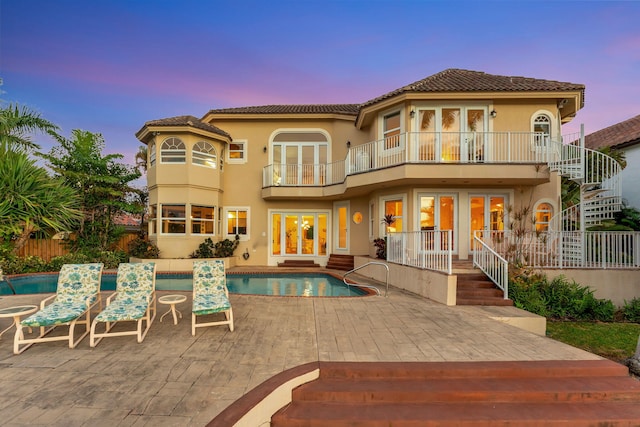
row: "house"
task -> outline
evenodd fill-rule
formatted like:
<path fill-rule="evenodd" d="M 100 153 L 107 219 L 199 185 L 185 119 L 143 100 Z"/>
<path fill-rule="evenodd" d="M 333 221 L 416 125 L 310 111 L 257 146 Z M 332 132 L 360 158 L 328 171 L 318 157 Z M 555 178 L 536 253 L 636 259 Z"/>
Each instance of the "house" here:
<path fill-rule="evenodd" d="M 636 185 L 640 178 L 640 174 L 636 167 L 630 165 L 640 165 L 640 115 L 605 128 L 585 136 L 585 147 L 595 150 L 605 147 L 616 149 L 624 152 L 627 164 L 631 166 L 624 169 L 620 173 L 623 191 L 622 195 L 628 206 L 640 208 L 640 186 Z"/>
<path fill-rule="evenodd" d="M 585 86 L 580 84 L 533 78 L 495 75 L 460 69 L 448 69 L 362 103 L 327 105 L 273 105 L 212 109 L 201 117 L 183 116 L 147 121 L 135 136 L 148 147 L 149 235 L 159 248 L 163 257 L 187 257 L 207 236 L 215 240 L 240 238 L 239 253 L 250 254 L 238 263 L 250 265 L 276 265 L 284 260 L 307 259 L 325 266 L 330 254 L 375 255 L 374 239 L 390 233 L 449 230 L 449 240 L 436 242 L 438 247 L 446 246 L 460 259 L 471 258 L 475 231 L 499 231 L 508 229 L 518 211 L 531 210 L 538 229 L 548 229 L 550 220 L 561 210 L 559 170 L 548 165 L 555 152 L 550 143 L 561 139 L 561 125 L 571 120 L 583 106 Z M 383 224 L 384 215 L 392 216 L 392 224 Z"/>

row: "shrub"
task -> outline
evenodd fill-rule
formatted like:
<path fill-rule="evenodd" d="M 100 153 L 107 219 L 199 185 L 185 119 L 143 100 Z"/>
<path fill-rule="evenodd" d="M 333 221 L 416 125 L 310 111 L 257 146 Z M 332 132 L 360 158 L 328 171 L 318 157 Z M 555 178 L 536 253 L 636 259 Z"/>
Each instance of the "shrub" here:
<path fill-rule="evenodd" d="M 221 258 L 233 256 L 234 251 L 238 247 L 240 239 L 239 235 L 235 235 L 235 242 L 228 239 L 220 241 L 214 243 L 211 238 L 206 238 L 190 256 L 190 258 Z"/>
<path fill-rule="evenodd" d="M 622 308 L 623 315 L 625 320 L 631 322 L 640 323 L 640 298 L 637 297 L 628 302 L 625 300 L 624 306 Z"/>
<path fill-rule="evenodd" d="M 377 258 L 384 259 L 386 259 L 386 238 L 377 238 L 373 241 L 375 248 L 376 246 L 376 254 Z"/>
<path fill-rule="evenodd" d="M 20 257 L 13 255 L 9 255 L 0 259 L 0 267 L 3 271 L 4 274 L 15 274 L 32 273 L 48 271 L 46 261 L 37 256 Z"/>
<path fill-rule="evenodd" d="M 615 313 L 615 307 L 610 300 L 598 299 L 594 297 L 593 292 L 589 288 L 581 286 L 574 282 L 569 282 L 562 276 L 557 277 L 550 281 L 541 273 L 521 272 L 510 278 L 509 287 L 509 296 L 516 306 L 536 314 L 559 320 L 604 321 L 608 322 L 613 321 Z"/>
<path fill-rule="evenodd" d="M 156 245 L 140 237 L 137 237 L 128 244 L 129 255 L 140 258 L 155 259 L 159 258 L 160 252 Z"/>
<path fill-rule="evenodd" d="M 73 252 L 63 255 L 52 258 L 48 265 L 48 271 L 60 271 L 63 264 L 78 264 L 91 262 L 88 256 L 82 253 Z"/>

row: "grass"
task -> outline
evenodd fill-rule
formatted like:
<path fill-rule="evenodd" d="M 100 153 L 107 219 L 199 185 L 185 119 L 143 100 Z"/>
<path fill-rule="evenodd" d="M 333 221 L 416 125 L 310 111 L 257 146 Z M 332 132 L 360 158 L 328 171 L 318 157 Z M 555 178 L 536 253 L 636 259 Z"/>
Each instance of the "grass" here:
<path fill-rule="evenodd" d="M 624 323 L 614 322 L 610 323 L 594 322 L 573 322 L 551 321 L 547 320 L 547 336 L 551 338 L 609 359 L 620 362 L 634 355 L 640 334 L 640 323 Z"/>

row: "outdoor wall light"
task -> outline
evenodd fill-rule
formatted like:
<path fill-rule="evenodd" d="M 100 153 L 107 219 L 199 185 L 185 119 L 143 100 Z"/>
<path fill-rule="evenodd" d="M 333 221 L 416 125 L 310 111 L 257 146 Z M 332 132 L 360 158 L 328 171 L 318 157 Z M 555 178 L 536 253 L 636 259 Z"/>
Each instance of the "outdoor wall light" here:
<path fill-rule="evenodd" d="M 349 149 L 351 145 L 351 143 L 352 142 L 348 141 L 346 143 L 347 148 Z"/>
<path fill-rule="evenodd" d="M 415 110 L 411 110 L 410 113 L 410 117 L 413 118 L 414 118 L 415 114 L 416 114 Z"/>
<path fill-rule="evenodd" d="M 263 153 L 266 153 L 267 152 L 267 148 L 265 145 L 263 148 Z"/>
<path fill-rule="evenodd" d="M 490 113 L 490 115 L 492 118 L 496 118 L 497 114 L 496 110 L 492 110 Z"/>

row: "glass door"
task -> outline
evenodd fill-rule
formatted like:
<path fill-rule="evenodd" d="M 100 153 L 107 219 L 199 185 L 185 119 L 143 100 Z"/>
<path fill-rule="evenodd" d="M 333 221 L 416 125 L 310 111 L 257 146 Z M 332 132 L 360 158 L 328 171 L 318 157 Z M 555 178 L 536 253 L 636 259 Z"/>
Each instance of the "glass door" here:
<path fill-rule="evenodd" d="M 441 161 L 446 162 L 458 162 L 461 158 L 461 125 L 460 121 L 461 115 L 461 108 L 443 108 L 441 118 L 442 140 L 442 144 Z"/>
<path fill-rule="evenodd" d="M 420 231 L 450 231 L 451 237 L 451 250 L 455 250 L 455 240 L 456 231 L 455 227 L 456 219 L 456 210 L 455 195 L 424 194 L 419 196 L 420 214 Z M 446 234 L 439 236 L 437 234 L 425 233 L 427 240 L 424 246 L 426 250 L 440 251 L 449 249 Z"/>
<path fill-rule="evenodd" d="M 271 214 L 272 232 L 271 254 L 275 256 L 289 255 L 321 255 L 326 256 L 327 252 L 327 223 L 328 215 L 324 213 L 277 212 Z"/>
<path fill-rule="evenodd" d="M 504 222 L 506 197 L 499 195 L 475 195 L 470 197 L 470 250 L 474 249 L 474 231 L 482 231 L 481 236 L 484 237 L 491 237 L 496 233 L 492 233 L 488 236 L 485 234 L 488 232 L 500 232 L 504 231 Z"/>
<path fill-rule="evenodd" d="M 486 132 L 485 125 L 485 109 L 475 109 L 469 108 L 466 112 L 467 121 L 466 122 L 465 147 L 466 154 L 465 158 L 472 163 L 484 161 Z"/>

